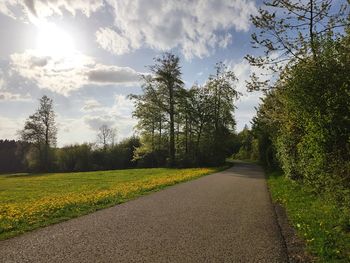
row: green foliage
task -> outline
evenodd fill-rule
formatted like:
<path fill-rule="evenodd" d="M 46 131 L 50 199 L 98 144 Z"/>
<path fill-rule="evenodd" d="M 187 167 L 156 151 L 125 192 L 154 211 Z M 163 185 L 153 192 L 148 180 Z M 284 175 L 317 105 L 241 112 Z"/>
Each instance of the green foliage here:
<path fill-rule="evenodd" d="M 0 173 L 13 172 L 20 172 L 25 170 L 26 168 L 26 163 L 24 162 L 26 153 L 28 149 L 30 146 L 29 144 L 21 141 L 9 140 L 0 140 Z"/>
<path fill-rule="evenodd" d="M 246 125 L 243 130 L 236 135 L 236 141 L 238 141 L 238 148 L 234 153 L 233 157 L 236 159 L 243 160 L 257 160 L 259 159 L 256 139 L 254 139 L 252 132 L 248 128 Z"/>
<path fill-rule="evenodd" d="M 124 139 L 120 142 L 108 147 L 99 148 L 95 149 L 91 144 L 71 145 L 56 149 L 56 165 L 55 170 L 66 172 L 79 171 L 104 170 L 132 168 L 137 166 L 137 160 L 133 161 L 134 149 L 140 146 L 139 138 L 133 137 Z"/>
<path fill-rule="evenodd" d="M 139 138 L 132 136 L 134 137 L 126 138 L 120 142 L 114 145 L 107 153 L 108 164 L 106 168 L 111 169 L 117 169 L 134 168 L 137 166 L 137 162 L 133 161 L 134 152 L 136 148 L 140 146 L 140 142 Z"/>
<path fill-rule="evenodd" d="M 80 145 L 76 145 L 66 146 L 57 150 L 57 165 L 59 170 L 62 171 L 87 171 L 90 169 L 92 161 L 91 146 L 87 144 L 84 144 Z"/>
<path fill-rule="evenodd" d="M 134 116 L 138 119 L 137 127 L 141 134 L 141 146 L 136 149 L 134 158 L 140 165 L 148 167 L 171 165 L 186 167 L 202 165 L 216 165 L 223 164 L 228 156 L 232 154 L 232 146 L 234 139 L 235 120 L 233 115 L 234 109 L 234 102 L 239 94 L 235 89 L 236 77 L 223 63 L 217 63 L 216 68 L 216 74 L 209 77 L 208 81 L 202 86 L 195 85 L 189 89 L 185 89 L 182 85 L 178 58 L 167 54 L 151 68 L 155 76 L 144 76 L 143 95 L 130 95 L 135 104 Z M 169 88 L 174 84 L 174 88 Z"/>
<path fill-rule="evenodd" d="M 326 194 L 318 195 L 314 193 L 314 189 L 310 186 L 306 186 L 299 182 L 294 181 L 280 174 L 280 172 L 269 173 L 268 184 L 273 200 L 282 204 L 286 209 L 288 216 L 301 239 L 305 240 L 308 251 L 317 257 L 317 261 L 322 262 L 350 262 L 350 209 L 340 205 L 334 199 Z"/>
<path fill-rule="evenodd" d="M 311 186 L 317 192 L 331 192 L 337 200 L 348 206 L 350 198 L 342 193 L 348 193 L 350 186 L 350 172 L 349 168 L 350 156 L 350 61 L 349 55 L 350 49 L 348 36 L 336 40 L 329 38 L 320 40 L 321 51 L 318 55 L 316 61 L 313 57 L 285 69 L 276 85 L 275 89 L 269 92 L 260 107 L 254 122 L 253 129 L 258 136 L 263 132 L 268 135 L 269 140 L 274 148 L 281 167 L 287 176 L 293 179 L 298 179 Z M 268 147 L 264 151 L 268 153 Z"/>

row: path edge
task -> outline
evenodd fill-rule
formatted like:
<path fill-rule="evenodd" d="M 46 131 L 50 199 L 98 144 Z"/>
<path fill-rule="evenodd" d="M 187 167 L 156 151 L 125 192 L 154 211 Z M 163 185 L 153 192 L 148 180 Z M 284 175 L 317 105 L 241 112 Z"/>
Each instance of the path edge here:
<path fill-rule="evenodd" d="M 316 262 L 316 258 L 312 257 L 306 250 L 306 245 L 304 241 L 297 235 L 296 231 L 289 220 L 286 210 L 280 203 L 273 201 L 269 185 L 267 184 L 268 191 L 275 215 L 276 220 L 283 240 L 284 246 L 286 250 L 289 263 L 307 263 Z M 265 172 L 265 176 L 267 180 L 267 177 Z"/>

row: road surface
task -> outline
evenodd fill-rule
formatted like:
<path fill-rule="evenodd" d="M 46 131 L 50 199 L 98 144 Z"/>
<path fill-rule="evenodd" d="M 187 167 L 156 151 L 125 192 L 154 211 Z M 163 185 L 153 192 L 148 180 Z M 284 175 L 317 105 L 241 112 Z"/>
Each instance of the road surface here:
<path fill-rule="evenodd" d="M 276 219 L 267 188 L 262 169 L 253 164 L 239 163 L 228 170 L 170 187 L 166 189 L 111 208 L 106 209 L 84 216 L 34 231 L 8 240 L 0 241 L 0 262 L 141 262 L 288 262 L 284 243 Z"/>

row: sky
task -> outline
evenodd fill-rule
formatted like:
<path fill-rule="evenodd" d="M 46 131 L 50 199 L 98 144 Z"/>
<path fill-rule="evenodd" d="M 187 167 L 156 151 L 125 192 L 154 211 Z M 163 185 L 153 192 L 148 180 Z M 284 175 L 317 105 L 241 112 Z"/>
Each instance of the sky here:
<path fill-rule="evenodd" d="M 235 116 L 237 123 L 237 131 L 241 131 L 245 124 L 249 124 L 259 102 L 260 93 L 247 93 L 245 84 L 253 70 L 245 60 L 244 55 L 255 53 L 250 44 L 250 36 L 254 29 L 249 20 L 250 15 L 257 11 L 258 5 L 254 0 L 182 0 L 176 1 L 154 0 L 29 0 L 0 0 L 0 34 L 2 41 L 0 48 L 0 139 L 19 139 L 18 131 L 23 128 L 25 120 L 38 109 L 38 99 L 45 94 L 53 99 L 58 131 L 58 146 L 95 141 L 98 128 L 104 124 L 117 129 L 119 140 L 132 135 L 137 120 L 132 117 L 133 103 L 126 97 L 130 93 L 137 94 L 141 92 L 140 74 L 149 72 L 148 66 L 153 64 L 154 58 L 166 51 L 171 51 L 180 57 L 185 85 L 189 87 L 195 83 L 203 84 L 213 70 L 216 62 L 223 61 L 232 69 L 238 78 L 237 89 L 243 94 L 236 104 Z"/>

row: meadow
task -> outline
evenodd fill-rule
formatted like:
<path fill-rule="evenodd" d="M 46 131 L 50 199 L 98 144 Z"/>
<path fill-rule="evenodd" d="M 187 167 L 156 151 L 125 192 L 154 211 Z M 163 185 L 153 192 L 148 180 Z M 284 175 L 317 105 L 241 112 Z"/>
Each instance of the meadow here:
<path fill-rule="evenodd" d="M 8 174 L 0 175 L 0 240 L 8 238 L 34 229 L 73 218 L 82 215 L 104 208 L 119 204 L 147 193 L 152 192 L 177 183 L 186 181 L 200 177 L 220 170 L 223 168 L 197 168 L 183 169 L 154 168 L 150 169 L 135 169 L 70 173 L 24 174 Z"/>

